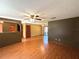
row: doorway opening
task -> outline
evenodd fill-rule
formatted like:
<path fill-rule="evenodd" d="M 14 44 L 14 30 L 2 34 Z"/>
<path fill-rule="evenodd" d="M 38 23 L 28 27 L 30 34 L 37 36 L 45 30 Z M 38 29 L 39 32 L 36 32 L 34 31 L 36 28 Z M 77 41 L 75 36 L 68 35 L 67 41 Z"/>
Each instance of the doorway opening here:
<path fill-rule="evenodd" d="M 31 38 L 31 25 L 26 25 L 26 38 Z"/>

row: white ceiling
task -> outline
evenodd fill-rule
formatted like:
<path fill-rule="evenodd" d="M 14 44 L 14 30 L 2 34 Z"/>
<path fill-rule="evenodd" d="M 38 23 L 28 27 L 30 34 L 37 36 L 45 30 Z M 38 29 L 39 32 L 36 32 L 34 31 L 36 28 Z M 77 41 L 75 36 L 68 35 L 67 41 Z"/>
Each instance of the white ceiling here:
<path fill-rule="evenodd" d="M 67 18 L 75 17 L 79 16 L 79 0 L 0 0 L 0 17 L 5 17 L 17 19 L 24 19 L 24 16 L 20 13 L 31 12 L 29 13 L 33 12 L 32 13 L 34 12 L 35 13 L 39 12 L 37 13 L 41 15 L 39 16 L 46 17 L 47 17 L 48 21 L 57 20 Z M 56 19 L 50 19 L 48 18 L 53 18 L 51 17 L 56 17 Z"/>

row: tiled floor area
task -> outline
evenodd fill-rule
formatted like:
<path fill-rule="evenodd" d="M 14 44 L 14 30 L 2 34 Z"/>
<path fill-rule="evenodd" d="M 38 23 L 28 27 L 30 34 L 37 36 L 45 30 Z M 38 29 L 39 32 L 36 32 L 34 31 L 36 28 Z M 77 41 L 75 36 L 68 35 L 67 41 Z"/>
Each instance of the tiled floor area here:
<path fill-rule="evenodd" d="M 35 37 L 27 39 L 28 40 L 21 43 L 14 44 L 6 47 L 0 48 L 0 59 L 79 59 L 79 49 L 72 48 L 63 46 L 62 44 L 62 46 L 51 42 L 49 42 L 46 40 L 45 39 L 48 37 L 46 37 L 38 36 L 40 37 Z M 44 37 L 44 40 L 43 39 Z"/>

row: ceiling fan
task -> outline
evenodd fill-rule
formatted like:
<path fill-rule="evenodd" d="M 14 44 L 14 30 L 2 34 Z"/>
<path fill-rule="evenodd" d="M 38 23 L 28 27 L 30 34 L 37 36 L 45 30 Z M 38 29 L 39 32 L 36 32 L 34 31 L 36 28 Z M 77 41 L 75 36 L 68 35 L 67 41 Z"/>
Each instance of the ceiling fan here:
<path fill-rule="evenodd" d="M 40 15 L 30 15 L 31 20 L 32 19 L 39 20 L 41 21 L 43 19 L 38 16 Z"/>
<path fill-rule="evenodd" d="M 43 18 L 39 16 L 41 15 L 37 14 L 33 14 L 26 12 L 22 14 L 25 18 L 26 21 L 26 19 L 30 20 L 28 19 L 33 19 L 39 21 L 41 21 Z"/>
<path fill-rule="evenodd" d="M 25 12 L 22 14 L 25 18 L 25 20 L 29 19 L 27 20 L 32 19 L 38 21 L 40 21 L 48 19 L 55 19 L 57 17 L 48 17 L 43 14 L 42 15 L 37 13 L 40 13 L 38 12 L 34 13 L 33 11 L 33 14 L 28 12 Z"/>

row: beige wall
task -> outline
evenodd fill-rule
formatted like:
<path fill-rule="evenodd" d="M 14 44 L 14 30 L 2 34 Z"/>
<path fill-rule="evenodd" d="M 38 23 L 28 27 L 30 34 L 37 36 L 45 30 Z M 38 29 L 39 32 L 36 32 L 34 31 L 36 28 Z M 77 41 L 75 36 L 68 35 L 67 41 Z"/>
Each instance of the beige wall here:
<path fill-rule="evenodd" d="M 41 25 L 32 24 L 31 27 L 31 36 L 37 36 L 42 34 L 42 29 Z"/>
<path fill-rule="evenodd" d="M 29 24 L 30 25 L 31 25 L 31 37 L 34 36 L 43 35 L 43 30 L 44 30 L 42 25 L 35 24 Z M 27 36 L 26 31 L 26 26 L 27 24 L 25 23 L 23 23 L 23 38 L 26 38 L 26 34 Z"/>
<path fill-rule="evenodd" d="M 23 23 L 23 38 L 26 38 L 26 23 Z"/>

